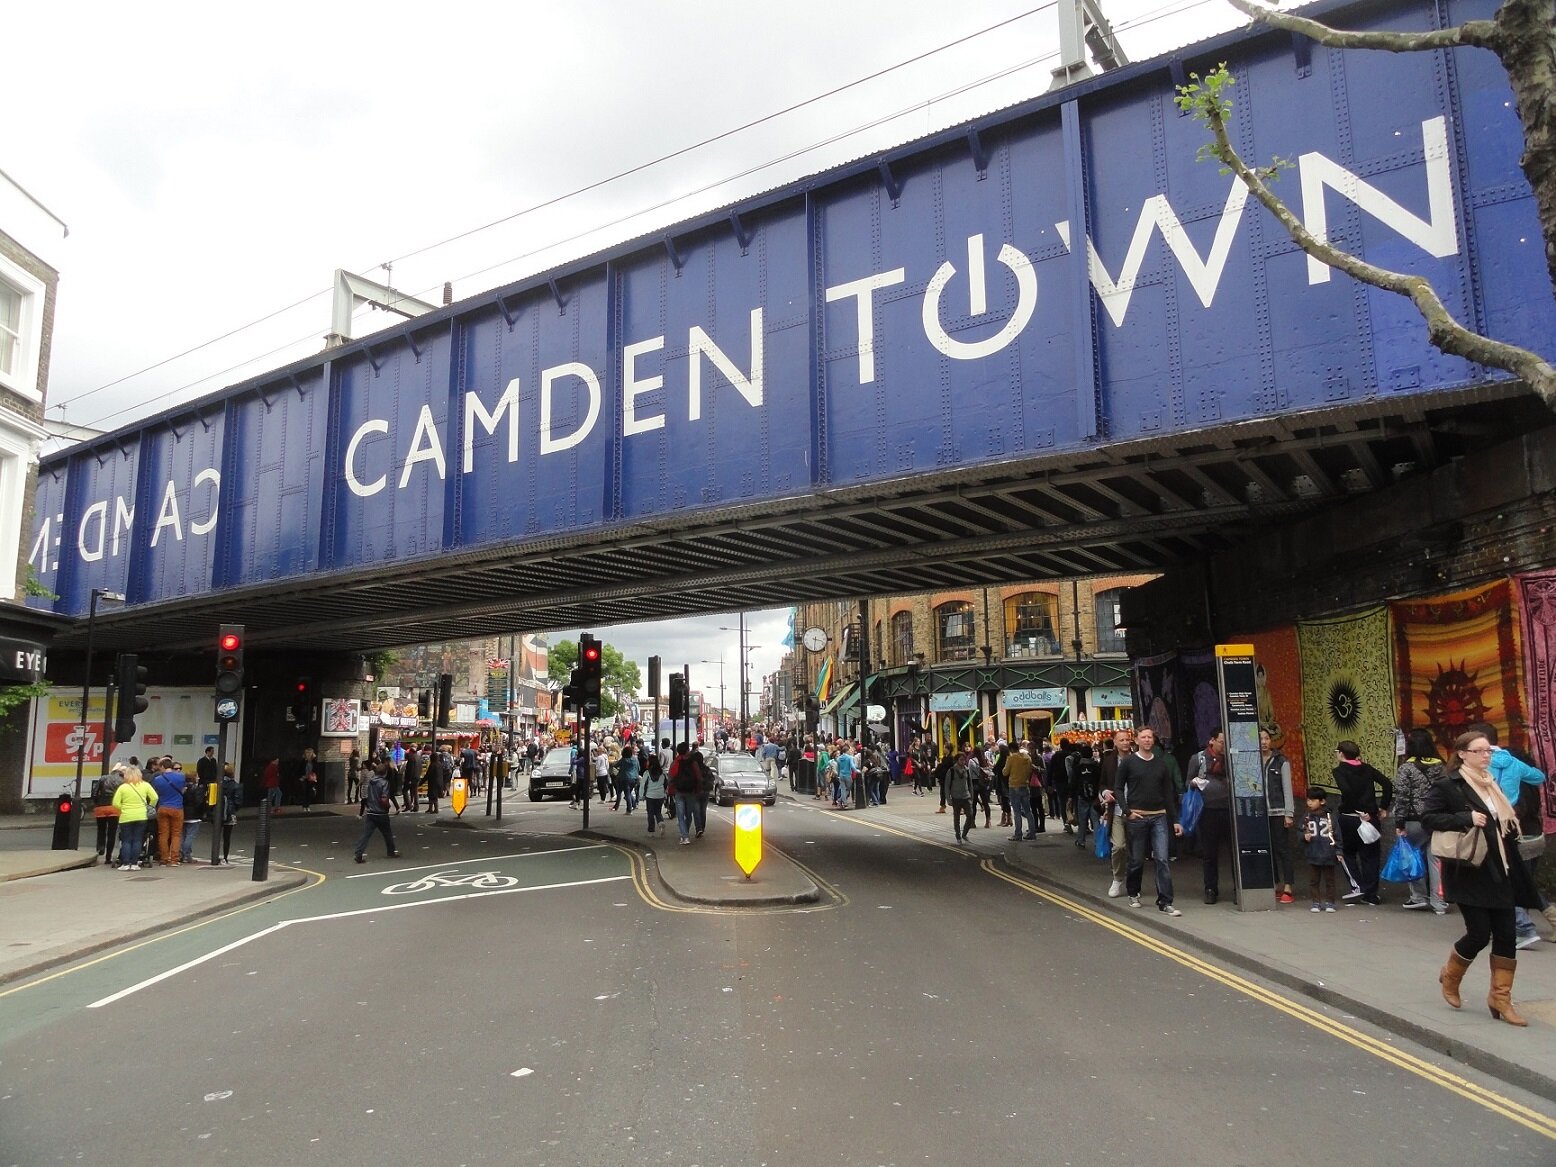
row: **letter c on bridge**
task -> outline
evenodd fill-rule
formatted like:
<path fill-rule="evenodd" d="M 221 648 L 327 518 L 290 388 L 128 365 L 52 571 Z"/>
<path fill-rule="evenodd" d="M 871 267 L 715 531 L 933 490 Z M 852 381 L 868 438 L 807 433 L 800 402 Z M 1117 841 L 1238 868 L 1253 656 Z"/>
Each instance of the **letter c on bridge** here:
<path fill-rule="evenodd" d="M 355 460 L 358 448 L 363 439 L 370 433 L 389 434 L 389 425 L 386 420 L 372 419 L 363 423 L 353 435 L 345 452 L 344 471 L 348 486 L 354 494 L 360 497 L 368 497 L 381 491 L 387 483 L 387 473 L 369 484 L 362 484 L 356 475 Z"/>
<path fill-rule="evenodd" d="M 974 360 L 994 354 L 1008 345 L 1026 326 L 1035 311 L 1038 291 L 1036 273 L 1028 256 L 1007 243 L 1002 245 L 996 258 L 1015 275 L 1018 292 L 1016 307 L 1004 326 L 994 335 L 977 342 L 958 341 L 949 336 L 940 323 L 940 303 L 945 287 L 956 272 L 954 265 L 948 261 L 942 264 L 926 286 L 922 311 L 922 322 L 927 339 L 941 353 L 955 360 Z M 971 314 L 980 316 L 986 309 L 983 254 L 983 236 L 979 234 L 968 237 L 968 275 L 970 287 Z"/>

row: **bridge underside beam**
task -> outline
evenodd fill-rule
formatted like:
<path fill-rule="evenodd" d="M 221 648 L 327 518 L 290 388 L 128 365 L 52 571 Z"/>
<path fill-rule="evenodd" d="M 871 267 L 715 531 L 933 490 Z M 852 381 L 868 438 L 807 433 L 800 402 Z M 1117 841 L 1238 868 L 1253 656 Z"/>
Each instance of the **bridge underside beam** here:
<path fill-rule="evenodd" d="M 451 556 L 340 578 L 322 578 L 97 616 L 98 648 L 172 651 L 205 647 L 217 622 L 243 621 L 251 646 L 353 652 L 455 638 L 639 621 L 882 593 L 915 593 L 947 587 L 1165 570 L 1245 545 L 1274 521 L 1330 507 L 1482 448 L 1489 438 L 1505 438 L 1549 424 L 1549 416 L 1529 395 L 1494 387 L 1431 411 L 1384 400 L 1317 415 L 1271 418 L 1163 442 L 1114 446 L 1046 463 L 1028 462 L 804 496 L 698 517 L 684 526 L 639 524 L 462 557 Z M 84 638 L 79 628 L 60 637 L 55 648 L 68 652 Z"/>

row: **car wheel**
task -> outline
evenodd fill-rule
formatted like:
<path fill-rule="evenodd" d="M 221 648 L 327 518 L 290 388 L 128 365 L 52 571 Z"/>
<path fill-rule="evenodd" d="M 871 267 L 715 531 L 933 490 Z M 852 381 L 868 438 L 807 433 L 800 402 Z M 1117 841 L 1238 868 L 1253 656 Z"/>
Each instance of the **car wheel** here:
<path fill-rule="evenodd" d="M 543 797 L 543 793 L 532 788 L 528 793 L 529 802 L 540 802 Z"/>

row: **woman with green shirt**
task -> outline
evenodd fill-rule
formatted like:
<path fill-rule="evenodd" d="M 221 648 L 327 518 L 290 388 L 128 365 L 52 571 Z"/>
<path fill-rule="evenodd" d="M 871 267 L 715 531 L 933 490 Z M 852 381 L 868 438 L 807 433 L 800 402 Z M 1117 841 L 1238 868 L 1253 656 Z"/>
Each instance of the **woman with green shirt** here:
<path fill-rule="evenodd" d="M 120 870 L 140 870 L 139 862 L 148 821 L 155 812 L 158 796 L 138 767 L 126 767 L 122 782 L 114 793 L 113 806 L 119 811 Z"/>

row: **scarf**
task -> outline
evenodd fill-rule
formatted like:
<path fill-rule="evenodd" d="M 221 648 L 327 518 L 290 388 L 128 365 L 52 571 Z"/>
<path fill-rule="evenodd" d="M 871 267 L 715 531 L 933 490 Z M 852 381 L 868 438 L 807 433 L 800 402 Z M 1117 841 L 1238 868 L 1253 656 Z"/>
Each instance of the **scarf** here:
<path fill-rule="evenodd" d="M 1498 819 L 1501 829 L 1505 830 L 1508 824 L 1517 822 L 1516 813 L 1495 779 L 1488 769 L 1478 774 L 1467 765 L 1461 765 L 1458 772 L 1478 795 L 1493 815 Z M 1502 830 L 1498 830 L 1499 838 Z"/>

